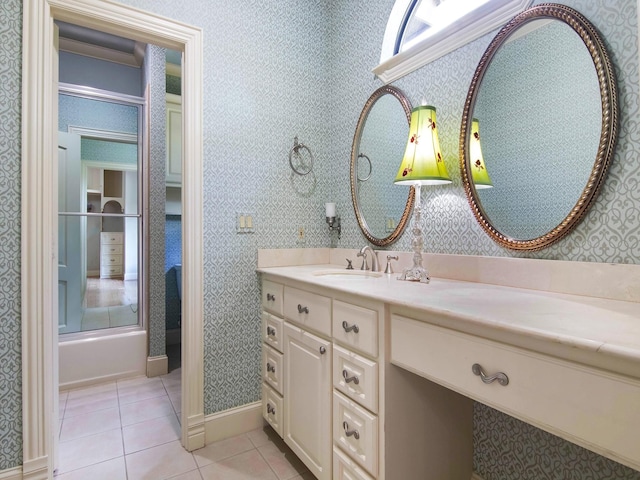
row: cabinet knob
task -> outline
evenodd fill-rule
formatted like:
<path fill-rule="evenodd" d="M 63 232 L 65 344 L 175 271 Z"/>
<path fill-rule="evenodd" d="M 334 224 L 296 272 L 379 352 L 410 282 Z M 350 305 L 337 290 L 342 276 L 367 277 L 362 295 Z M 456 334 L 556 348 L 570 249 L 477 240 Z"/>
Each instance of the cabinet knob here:
<path fill-rule="evenodd" d="M 320 346 L 319 350 L 320 354 L 325 354 L 326 352 L 326 348 L 324 346 Z"/>
<path fill-rule="evenodd" d="M 355 333 L 359 333 L 359 328 L 357 324 L 354 324 L 350 326 L 349 325 L 346 320 L 341 323 L 343 328 L 347 333 L 352 331 Z"/>
<path fill-rule="evenodd" d="M 348 371 L 345 369 L 343 369 L 342 374 L 344 379 L 346 383 L 348 383 L 352 382 L 357 385 L 359 384 L 359 377 L 355 375 L 351 377 L 348 376 Z"/>
<path fill-rule="evenodd" d="M 275 295 L 270 293 L 267 293 L 267 301 L 275 301 Z"/>
<path fill-rule="evenodd" d="M 472 365 L 472 371 L 475 375 L 480 376 L 482 382 L 486 384 L 490 384 L 497 380 L 501 386 L 507 386 L 509 382 L 508 376 L 504 372 L 499 372 L 491 376 L 487 376 L 483 370 L 480 364 L 476 363 Z"/>
<path fill-rule="evenodd" d="M 304 306 L 304 307 L 300 304 L 298 304 L 298 311 L 301 315 L 303 313 L 308 314 L 309 312 L 309 311 L 308 307 Z"/>
<path fill-rule="evenodd" d="M 267 403 L 267 413 L 270 414 L 274 414 L 274 416 L 276 412 L 274 407 L 269 403 Z"/>
<path fill-rule="evenodd" d="M 270 364 L 268 361 L 266 365 L 267 372 L 270 372 L 275 373 L 275 366 Z"/>
<path fill-rule="evenodd" d="M 276 334 L 276 332 L 274 328 L 273 327 L 267 326 L 267 335 L 270 336 L 275 336 Z"/>
<path fill-rule="evenodd" d="M 359 440 L 360 436 L 358 431 L 356 430 L 349 430 L 349 426 L 347 422 L 345 420 L 343 423 L 343 428 L 347 437 L 354 436 L 355 440 Z"/>

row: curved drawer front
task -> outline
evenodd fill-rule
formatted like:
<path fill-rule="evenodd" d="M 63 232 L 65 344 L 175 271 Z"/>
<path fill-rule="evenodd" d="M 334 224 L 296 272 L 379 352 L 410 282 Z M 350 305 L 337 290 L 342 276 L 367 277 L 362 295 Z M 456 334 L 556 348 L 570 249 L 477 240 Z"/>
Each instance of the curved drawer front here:
<path fill-rule="evenodd" d="M 333 355 L 333 383 L 334 387 L 346 395 L 374 413 L 378 413 L 378 366 L 377 362 L 372 361 L 338 346 L 334 344 Z"/>
<path fill-rule="evenodd" d="M 267 312 L 263 311 L 262 314 L 262 337 L 263 341 L 277 350 L 283 353 L 283 320 Z"/>
<path fill-rule="evenodd" d="M 378 464 L 378 418 L 343 395 L 334 391 L 333 402 L 333 432 L 334 442 L 345 451 L 361 466 L 374 476 L 377 476 Z"/>
<path fill-rule="evenodd" d="M 263 280 L 262 284 L 261 301 L 263 309 L 267 310 L 277 315 L 282 316 L 283 314 L 283 285 L 267 280 Z"/>
<path fill-rule="evenodd" d="M 263 380 L 265 381 L 282 395 L 284 391 L 283 386 L 283 354 L 267 346 L 263 346 L 262 358 Z"/>
<path fill-rule="evenodd" d="M 284 418 L 283 405 L 283 398 L 271 388 L 265 384 L 262 385 L 262 403 L 263 417 L 274 429 L 282 438 L 284 432 L 282 419 Z"/>
<path fill-rule="evenodd" d="M 310 330 L 314 330 L 327 336 L 331 336 L 331 299 L 317 294 L 293 288 L 287 286 L 284 291 L 285 295 L 284 304 L 284 316 Z"/>
<path fill-rule="evenodd" d="M 454 331 L 398 315 L 392 315 L 391 334 L 391 361 L 445 386 L 524 420 L 552 433 L 608 456 L 637 469 L 640 465 L 640 380 L 613 374 Z M 491 377 L 500 373 L 506 374 L 508 385 L 501 385 L 497 379 L 491 382 Z M 485 376 L 484 382 L 479 372 L 481 368 Z M 475 374 L 471 368 L 477 363 Z"/>
<path fill-rule="evenodd" d="M 333 307 L 333 335 L 336 340 L 350 348 L 360 351 L 373 357 L 377 357 L 378 353 L 378 315 L 377 311 L 365 308 L 336 300 L 334 300 Z"/>
<path fill-rule="evenodd" d="M 333 480 L 374 480 L 344 453 L 338 448 L 334 446 L 333 451 Z"/>

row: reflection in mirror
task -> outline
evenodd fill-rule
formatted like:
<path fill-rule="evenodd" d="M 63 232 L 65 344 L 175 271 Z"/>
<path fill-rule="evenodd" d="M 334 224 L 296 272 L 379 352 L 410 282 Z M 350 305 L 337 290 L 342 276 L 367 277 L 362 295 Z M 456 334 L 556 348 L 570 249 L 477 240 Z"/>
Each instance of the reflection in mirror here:
<path fill-rule="evenodd" d="M 365 236 L 372 243 L 379 246 L 389 245 L 395 241 L 405 228 L 413 199 L 413 188 L 393 185 L 397 166 L 403 155 L 409 126 L 408 121 L 411 109 L 408 101 L 402 92 L 395 87 L 387 86 L 379 89 L 369 98 L 360 116 L 354 137 L 351 159 L 351 185 L 354 208 L 359 225 Z"/>
<path fill-rule="evenodd" d="M 577 28 L 587 21 L 576 12 L 564 6 L 539 6 L 526 11 L 505 27 L 493 41 L 479 64 L 467 100 L 461 138 L 461 158 L 464 184 L 470 203 L 480 223 L 495 240 L 507 247 L 519 249 L 537 249 L 545 247 L 568 233 L 582 217 L 594 197 L 611 158 L 617 121 L 615 83 L 603 46 L 591 28 Z M 480 124 L 485 173 L 489 171 L 493 188 L 483 188 L 475 183 L 474 133 L 478 133 Z M 596 64 L 603 65 L 603 76 L 596 71 Z"/>

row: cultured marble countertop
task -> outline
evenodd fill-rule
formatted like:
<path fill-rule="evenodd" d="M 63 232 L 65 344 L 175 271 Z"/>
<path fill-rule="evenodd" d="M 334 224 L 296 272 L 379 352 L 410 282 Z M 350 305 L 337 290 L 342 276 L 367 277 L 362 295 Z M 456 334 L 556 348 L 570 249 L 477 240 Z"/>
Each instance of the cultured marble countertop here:
<path fill-rule="evenodd" d="M 432 278 L 429 284 L 397 280 L 398 273 L 376 277 L 317 275 L 319 271 L 343 271 L 345 266 L 327 265 L 306 265 L 261 268 L 257 270 L 285 283 L 294 281 L 369 298 L 392 305 L 392 310 L 401 314 L 485 338 L 636 377 L 640 377 L 640 303 L 564 294 L 478 283 Z"/>

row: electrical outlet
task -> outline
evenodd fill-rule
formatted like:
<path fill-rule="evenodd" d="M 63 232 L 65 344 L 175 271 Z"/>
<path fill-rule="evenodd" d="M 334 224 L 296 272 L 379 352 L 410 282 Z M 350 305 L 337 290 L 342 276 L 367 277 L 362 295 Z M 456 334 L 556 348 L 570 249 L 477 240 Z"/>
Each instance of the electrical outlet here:
<path fill-rule="evenodd" d="M 237 213 L 236 215 L 237 219 L 236 226 L 237 233 L 254 233 L 254 219 L 252 214 L 248 213 Z"/>
<path fill-rule="evenodd" d="M 305 229 L 303 226 L 299 226 L 297 230 L 296 243 L 298 246 L 305 244 L 306 240 L 305 237 Z"/>

